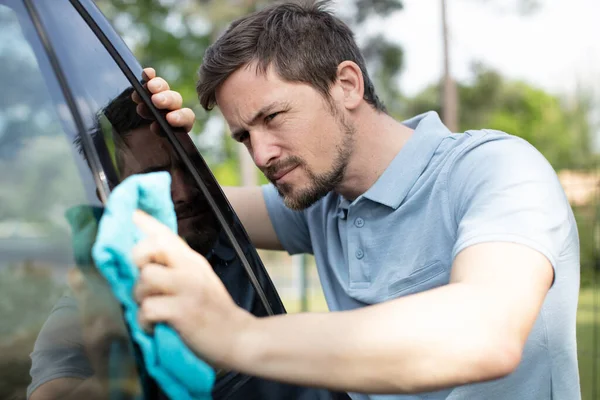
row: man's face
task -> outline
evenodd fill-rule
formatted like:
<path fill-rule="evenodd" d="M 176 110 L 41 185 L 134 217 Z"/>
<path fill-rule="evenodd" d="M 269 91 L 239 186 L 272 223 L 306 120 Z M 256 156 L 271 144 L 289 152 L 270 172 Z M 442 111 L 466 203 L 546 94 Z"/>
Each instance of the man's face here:
<path fill-rule="evenodd" d="M 216 237 L 215 227 L 217 226 L 214 215 L 199 189 L 192 179 L 167 139 L 154 133 L 146 126 L 132 131 L 124 137 L 125 145 L 120 152 L 119 157 L 122 179 L 135 174 L 163 171 L 169 172 L 172 179 L 171 194 L 177 216 L 178 232 L 194 250 L 204 253 L 210 249 Z M 181 143 L 194 146 L 186 138 L 182 138 Z"/>
<path fill-rule="evenodd" d="M 228 124 L 235 139 L 245 144 L 256 165 L 277 188 L 286 205 L 293 209 L 305 209 L 338 186 L 342 180 L 354 146 L 353 137 L 355 129 L 345 116 L 342 108 L 327 100 L 316 90 L 308 84 L 285 82 L 270 66 L 266 74 L 256 73 L 256 67 L 252 64 L 238 70 L 227 79 L 217 92 L 217 102 Z"/>

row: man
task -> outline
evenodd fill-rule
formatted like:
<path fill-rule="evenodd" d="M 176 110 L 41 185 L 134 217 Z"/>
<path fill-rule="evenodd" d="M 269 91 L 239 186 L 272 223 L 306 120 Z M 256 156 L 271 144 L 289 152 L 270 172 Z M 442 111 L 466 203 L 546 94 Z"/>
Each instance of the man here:
<path fill-rule="evenodd" d="M 544 158 L 525 141 L 501 132 L 486 130 L 454 134 L 432 112 L 401 123 L 390 117 L 377 97 L 350 30 L 320 4 L 285 4 L 270 7 L 236 21 L 206 52 L 197 88 L 201 104 L 208 110 L 217 104 L 237 141 L 243 143 L 271 183 L 261 188 L 226 188 L 227 194 L 256 247 L 314 254 L 330 313 L 285 315 L 258 319 L 236 306 L 206 260 L 151 217 L 138 211 L 133 219 L 149 236 L 132 251 L 142 275 L 136 290 L 142 324 L 170 323 L 199 356 L 218 366 L 271 379 L 346 391 L 355 399 L 580 399 L 576 350 L 575 321 L 579 282 L 579 247 L 575 219 L 554 171 Z M 161 78 L 154 78 L 147 84 L 158 107 L 174 111 L 181 107 L 181 100 Z M 170 112 L 170 123 L 190 125 L 190 111 Z"/>

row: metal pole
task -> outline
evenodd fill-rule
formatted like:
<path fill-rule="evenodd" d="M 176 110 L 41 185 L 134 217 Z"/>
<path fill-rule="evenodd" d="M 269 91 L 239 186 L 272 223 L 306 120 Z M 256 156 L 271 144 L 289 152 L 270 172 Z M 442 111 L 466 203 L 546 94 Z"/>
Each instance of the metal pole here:
<path fill-rule="evenodd" d="M 307 258 L 305 254 L 300 254 L 300 266 L 301 270 L 300 279 L 301 308 L 301 312 L 305 312 L 309 310 L 308 287 L 309 286 L 308 277 L 308 273 Z"/>
<path fill-rule="evenodd" d="M 458 132 L 458 95 L 455 82 L 451 75 L 450 66 L 449 32 L 447 10 L 447 0 L 441 0 L 442 36 L 443 34 L 443 56 L 444 60 L 443 71 L 442 108 L 444 124 L 453 132 Z"/>

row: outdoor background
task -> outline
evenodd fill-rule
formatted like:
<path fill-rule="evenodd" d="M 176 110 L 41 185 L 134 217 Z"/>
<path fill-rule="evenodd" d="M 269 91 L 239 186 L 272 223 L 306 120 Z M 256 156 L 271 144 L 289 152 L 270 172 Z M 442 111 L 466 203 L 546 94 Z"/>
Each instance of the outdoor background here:
<path fill-rule="evenodd" d="M 600 141 L 600 33 L 596 19 L 600 14 L 600 2 L 595 0 L 339 0 L 330 7 L 354 29 L 378 91 L 393 116 L 403 119 L 428 110 L 437 110 L 453 131 L 482 128 L 499 129 L 525 138 L 544 154 L 558 172 L 578 219 L 581 244 L 581 289 L 578 319 L 578 345 L 583 399 L 600 399 L 600 300 L 596 277 L 599 266 L 598 166 Z M 264 181 L 241 147 L 228 137 L 227 129 L 217 109 L 209 114 L 200 109 L 194 90 L 197 70 L 207 46 L 216 39 L 231 20 L 268 3 L 257 0 L 96 0 L 98 4 L 144 66 L 152 66 L 184 97 L 185 106 L 195 109 L 198 119 L 192 134 L 198 146 L 222 185 L 260 184 Z M 309 257 L 290 257 L 282 253 L 262 252 L 262 257 L 289 311 L 326 310 L 313 260 Z"/>

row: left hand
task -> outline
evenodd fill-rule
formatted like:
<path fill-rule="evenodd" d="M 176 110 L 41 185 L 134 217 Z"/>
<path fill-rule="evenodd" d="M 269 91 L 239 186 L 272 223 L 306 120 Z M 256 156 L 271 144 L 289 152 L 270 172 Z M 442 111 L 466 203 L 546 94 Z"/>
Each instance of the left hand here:
<path fill-rule="evenodd" d="M 140 323 L 147 329 L 154 324 L 162 322 L 170 325 L 178 332 L 186 344 L 203 359 L 212 365 L 225 368 L 233 368 L 232 362 L 236 359 L 236 349 L 245 329 L 256 317 L 237 306 L 207 260 L 202 256 L 194 251 L 177 235 L 148 214 L 138 210 L 134 214 L 133 221 L 147 236 L 133 248 L 133 258 L 140 270 L 140 277 L 135 289 L 135 298 L 140 306 L 138 315 Z"/>
<path fill-rule="evenodd" d="M 181 128 L 188 133 L 191 131 L 195 121 L 195 114 L 192 109 L 183 107 L 183 99 L 179 92 L 171 90 L 167 81 L 162 78 L 157 76 L 154 69 L 149 67 L 143 70 L 143 79 L 147 82 L 143 85 L 151 93 L 151 100 L 155 107 L 166 112 L 165 118 L 170 125 L 175 128 Z M 138 104 L 137 111 L 139 115 L 147 119 L 154 120 L 154 117 L 137 92 L 133 91 L 132 100 Z M 152 122 L 151 129 L 157 133 L 160 131 L 157 122 Z"/>

